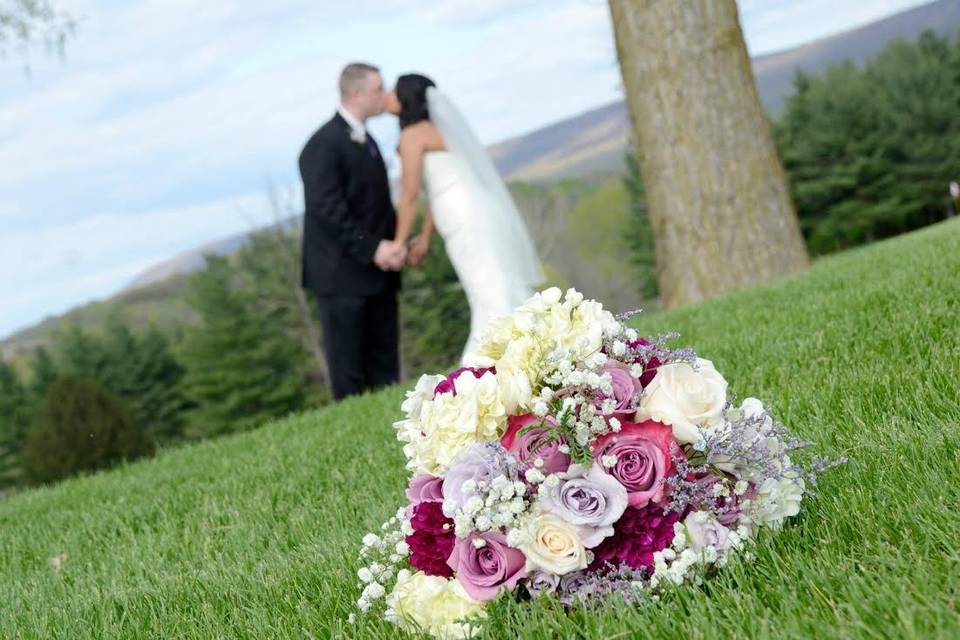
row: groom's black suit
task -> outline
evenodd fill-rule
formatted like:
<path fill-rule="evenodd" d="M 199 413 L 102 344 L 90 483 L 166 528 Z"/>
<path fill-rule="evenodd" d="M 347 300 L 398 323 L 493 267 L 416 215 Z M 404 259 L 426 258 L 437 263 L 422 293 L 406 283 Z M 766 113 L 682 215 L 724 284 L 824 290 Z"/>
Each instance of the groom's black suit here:
<path fill-rule="evenodd" d="M 398 377 L 397 291 L 400 283 L 399 273 L 382 271 L 372 261 L 380 241 L 394 238 L 396 221 L 385 165 L 376 144 L 368 134 L 364 143 L 352 140 L 350 125 L 338 114 L 312 135 L 299 156 L 299 167 L 304 186 L 305 208 L 302 254 L 303 286 L 317 297 L 333 394 L 336 399 L 396 381 Z"/>

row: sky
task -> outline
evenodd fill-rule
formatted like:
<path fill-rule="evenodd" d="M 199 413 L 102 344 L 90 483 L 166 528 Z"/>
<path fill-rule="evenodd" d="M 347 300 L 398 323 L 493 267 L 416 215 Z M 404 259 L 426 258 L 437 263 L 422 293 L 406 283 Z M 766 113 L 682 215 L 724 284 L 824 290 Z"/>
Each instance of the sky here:
<path fill-rule="evenodd" d="M 62 60 L 36 47 L 23 56 L 13 50 L 0 59 L 0 289 L 0 337 L 90 300 L 110 296 L 155 263 L 220 238 L 251 229 L 273 219 L 266 194 L 273 188 L 295 203 L 299 182 L 295 161 L 303 143 L 333 112 L 337 104 L 336 79 L 343 64 L 358 59 L 379 65 L 388 83 L 399 74 L 416 70 L 431 76 L 471 120 L 483 142 L 494 143 L 622 97 L 607 3 L 603 0 L 449 0 L 428 3 L 405 0 L 211 0 L 62 0 L 54 3 L 80 20 Z M 922 4 L 926 0 L 739 0 L 745 39 L 752 55 L 784 49 Z M 395 146 L 396 120 L 382 116 L 369 124 L 382 149 Z"/>

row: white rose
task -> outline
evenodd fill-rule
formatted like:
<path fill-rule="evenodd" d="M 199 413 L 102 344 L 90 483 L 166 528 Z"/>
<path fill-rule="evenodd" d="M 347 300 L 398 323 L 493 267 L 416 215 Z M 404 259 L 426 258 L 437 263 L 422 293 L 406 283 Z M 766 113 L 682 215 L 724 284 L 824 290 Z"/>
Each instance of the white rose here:
<path fill-rule="evenodd" d="M 527 560 L 526 567 L 527 571 L 538 569 L 558 575 L 562 575 L 587 568 L 586 550 L 580 536 L 579 528 L 552 514 L 547 513 L 532 517 L 526 524 L 518 547 L 524 554 Z"/>
<path fill-rule="evenodd" d="M 710 429 L 722 423 L 722 416 L 726 401 L 727 382 L 709 360 L 697 359 L 697 369 L 686 363 L 673 363 L 660 366 L 655 377 L 644 391 L 643 397 L 635 418 L 637 422 L 651 419 L 671 426 L 674 437 L 678 442 L 693 444 L 700 439 L 698 428 Z"/>

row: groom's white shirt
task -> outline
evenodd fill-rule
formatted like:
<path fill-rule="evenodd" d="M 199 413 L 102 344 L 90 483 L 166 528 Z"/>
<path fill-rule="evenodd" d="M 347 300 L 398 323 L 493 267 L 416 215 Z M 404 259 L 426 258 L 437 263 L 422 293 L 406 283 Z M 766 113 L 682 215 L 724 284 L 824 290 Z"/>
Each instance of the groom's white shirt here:
<path fill-rule="evenodd" d="M 358 119 L 345 108 L 341 105 L 337 110 L 343 119 L 347 122 L 351 129 L 351 139 L 361 143 L 365 141 L 366 137 L 366 128 L 364 122 Z"/>

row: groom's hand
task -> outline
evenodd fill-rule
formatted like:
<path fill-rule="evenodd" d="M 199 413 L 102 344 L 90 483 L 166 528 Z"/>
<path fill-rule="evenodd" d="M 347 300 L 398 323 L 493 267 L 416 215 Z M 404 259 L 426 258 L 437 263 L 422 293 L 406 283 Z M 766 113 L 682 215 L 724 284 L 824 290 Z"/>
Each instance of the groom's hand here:
<path fill-rule="evenodd" d="M 383 271 L 397 271 L 401 270 L 405 263 L 407 255 L 407 249 L 403 244 L 397 243 L 391 240 L 382 240 L 379 244 L 375 253 L 373 260 L 376 266 Z"/>

